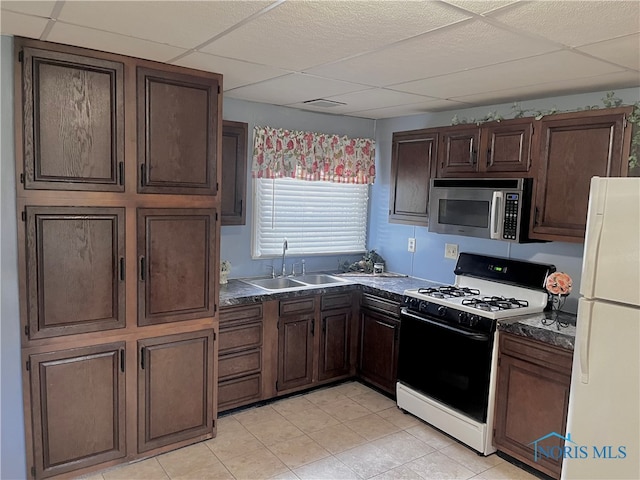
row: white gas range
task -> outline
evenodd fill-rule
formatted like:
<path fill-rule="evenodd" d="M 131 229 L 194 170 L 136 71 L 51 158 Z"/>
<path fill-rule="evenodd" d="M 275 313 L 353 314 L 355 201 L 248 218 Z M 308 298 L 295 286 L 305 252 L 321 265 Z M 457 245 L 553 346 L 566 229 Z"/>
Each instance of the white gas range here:
<path fill-rule="evenodd" d="M 399 407 L 415 415 L 485 455 L 495 452 L 491 440 L 497 357 L 496 324 L 498 319 L 543 312 L 549 299 L 544 287 L 547 276 L 555 270 L 555 266 L 461 252 L 455 268 L 455 285 L 432 288 L 409 289 L 405 291 L 401 320 L 397 393 L 397 402 Z"/>

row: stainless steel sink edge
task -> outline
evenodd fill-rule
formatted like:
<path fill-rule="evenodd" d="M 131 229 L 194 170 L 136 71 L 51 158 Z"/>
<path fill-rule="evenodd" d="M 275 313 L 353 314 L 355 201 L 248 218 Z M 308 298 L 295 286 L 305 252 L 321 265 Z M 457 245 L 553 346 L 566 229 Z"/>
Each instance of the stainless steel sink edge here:
<path fill-rule="evenodd" d="M 349 285 L 355 282 L 330 275 L 317 273 L 319 274 L 308 274 L 295 277 L 257 278 L 237 279 L 244 283 L 271 292 L 284 292 L 300 290 L 305 290 L 342 285 Z M 275 286 L 281 283 L 283 286 Z M 305 276 L 308 281 L 305 282 Z M 270 286 L 272 283 L 274 286 Z"/>

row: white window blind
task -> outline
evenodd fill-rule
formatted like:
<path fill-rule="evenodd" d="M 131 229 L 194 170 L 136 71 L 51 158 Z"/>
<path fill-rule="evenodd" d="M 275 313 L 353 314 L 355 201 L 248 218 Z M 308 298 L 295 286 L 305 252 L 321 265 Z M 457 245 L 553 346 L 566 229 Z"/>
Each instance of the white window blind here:
<path fill-rule="evenodd" d="M 366 243 L 368 194 L 368 185 L 338 183 L 322 181 L 309 181 L 286 178 L 267 179 L 263 178 L 254 178 L 253 248 L 252 256 L 256 258 L 282 255 L 283 239 L 288 241 L 288 255 L 340 254 L 366 252 Z"/>

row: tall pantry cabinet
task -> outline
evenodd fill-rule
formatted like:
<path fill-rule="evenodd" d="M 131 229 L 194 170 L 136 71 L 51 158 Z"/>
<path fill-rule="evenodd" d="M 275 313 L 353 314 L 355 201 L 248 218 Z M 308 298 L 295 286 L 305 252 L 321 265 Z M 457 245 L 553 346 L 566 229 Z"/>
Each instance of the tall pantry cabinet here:
<path fill-rule="evenodd" d="M 28 471 L 32 478 L 83 473 L 170 450 L 215 435 L 217 368 L 219 223 L 220 198 L 221 75 L 85 49 L 19 38 L 15 42 L 15 87 L 17 200 L 24 399 Z"/>

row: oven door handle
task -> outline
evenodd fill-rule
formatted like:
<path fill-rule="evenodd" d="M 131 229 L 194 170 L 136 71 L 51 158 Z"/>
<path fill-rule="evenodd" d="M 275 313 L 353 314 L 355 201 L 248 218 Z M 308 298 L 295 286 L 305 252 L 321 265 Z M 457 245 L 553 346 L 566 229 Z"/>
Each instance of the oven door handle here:
<path fill-rule="evenodd" d="M 488 335 L 480 333 L 469 332 L 449 325 L 444 324 L 419 316 L 412 314 L 405 310 L 402 310 L 402 314 L 421 321 L 425 322 L 443 329 L 451 331 L 458 334 L 462 335 L 471 340 L 480 341 L 489 341 L 491 337 Z"/>

